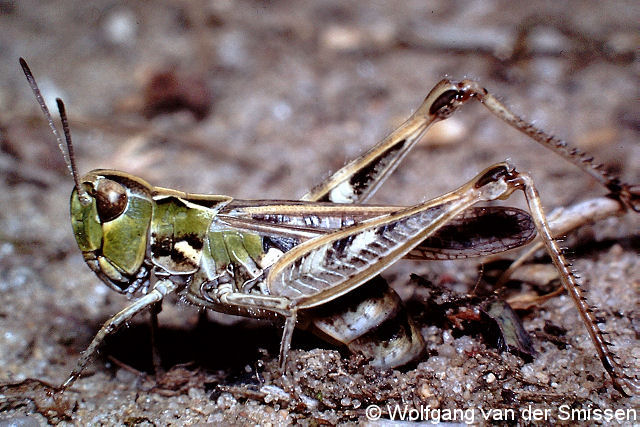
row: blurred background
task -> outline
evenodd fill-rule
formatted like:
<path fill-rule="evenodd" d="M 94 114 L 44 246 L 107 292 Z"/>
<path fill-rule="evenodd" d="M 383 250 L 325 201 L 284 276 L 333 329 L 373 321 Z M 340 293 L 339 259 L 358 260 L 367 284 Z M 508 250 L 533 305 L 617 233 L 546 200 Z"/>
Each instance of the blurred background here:
<path fill-rule="evenodd" d="M 83 265 L 68 225 L 68 197 L 72 184 L 61 156 L 17 63 L 20 56 L 29 63 L 51 108 L 55 97 L 63 98 L 67 106 L 80 174 L 96 168 L 116 168 L 141 176 L 153 184 L 191 192 L 226 194 L 239 198 L 295 198 L 386 135 L 408 117 L 441 78 L 474 78 L 526 119 L 590 152 L 613 172 L 632 182 L 640 182 L 640 121 L 639 88 L 640 4 L 636 1 L 405 1 L 401 2 L 313 1 L 74 1 L 56 2 L 0 0 L 0 292 L 4 301 L 0 311 L 0 325 L 12 335 L 0 336 L 3 381 L 33 376 L 62 380 L 70 365 L 59 352 L 64 343 L 74 342 L 74 352 L 85 345 L 100 323 L 126 302 L 114 295 Z M 371 202 L 409 205 L 457 187 L 490 164 L 508 159 L 535 178 L 544 203 L 549 208 L 604 194 L 603 189 L 577 169 L 517 133 L 478 105 L 471 104 L 429 133 Z M 637 219 L 614 220 L 590 232 L 611 239 L 637 234 Z M 457 263 L 436 267 L 457 275 Z M 410 271 L 426 272 L 431 266 L 411 264 Z M 68 332 L 69 322 L 86 324 Z"/>

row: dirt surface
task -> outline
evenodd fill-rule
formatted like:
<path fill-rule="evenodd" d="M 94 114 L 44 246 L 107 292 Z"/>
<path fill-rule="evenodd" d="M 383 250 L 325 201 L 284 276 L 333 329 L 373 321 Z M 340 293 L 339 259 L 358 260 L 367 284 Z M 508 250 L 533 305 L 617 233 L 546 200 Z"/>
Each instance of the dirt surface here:
<path fill-rule="evenodd" d="M 140 316 L 111 338 L 98 359 L 59 401 L 47 396 L 48 384 L 60 385 L 103 322 L 127 304 L 126 299 L 108 290 L 84 264 L 69 227 L 68 204 L 72 181 L 17 63 L 20 56 L 27 58 L 51 107 L 56 95 L 67 102 L 80 172 L 100 167 L 129 171 L 157 185 L 193 192 L 227 194 L 240 198 L 295 198 L 388 133 L 412 112 L 442 77 L 477 79 L 518 113 L 589 152 L 626 181 L 640 183 L 639 33 L 640 7 L 637 1 L 503 2 L 432 1 L 382 2 L 303 1 L 85 2 L 0 1 L 0 398 L 0 425 L 36 425 L 54 422 L 78 425 L 264 424 L 368 422 L 366 408 L 377 404 L 386 420 L 395 407 L 421 410 L 407 414 L 430 421 L 458 409 L 454 421 L 484 423 L 483 414 L 493 409 L 513 423 L 529 424 L 528 409 L 548 410 L 546 420 L 570 423 L 605 410 L 622 410 L 625 423 L 640 422 L 640 399 L 622 397 L 611 385 L 570 299 L 565 295 L 520 313 L 537 353 L 532 362 L 499 350 L 491 340 L 453 328 L 450 322 L 430 316 L 423 287 L 409 281 L 410 272 L 468 294 L 478 281 L 480 261 L 401 263 L 386 274 L 410 307 L 422 329 L 430 356 L 402 370 L 381 371 L 303 332 L 295 333 L 287 382 L 277 372 L 280 326 L 215 315 L 204 321 L 195 308 L 171 300 L 160 315 L 159 351 L 166 373 L 156 378 L 152 375 L 148 317 Z M 506 159 L 534 176 L 546 208 L 564 206 L 607 193 L 587 175 L 498 121 L 479 105 L 469 105 L 426 137 L 374 198 L 375 203 L 412 204 L 455 188 L 489 165 Z M 640 373 L 640 272 L 637 216 L 629 214 L 582 229 L 567 241 L 571 257 L 629 375 Z M 540 292 L 545 286 L 516 284 L 511 293 Z M 540 253 L 537 269 L 546 270 L 548 261 Z M 521 195 L 508 203 L 522 207 Z"/>

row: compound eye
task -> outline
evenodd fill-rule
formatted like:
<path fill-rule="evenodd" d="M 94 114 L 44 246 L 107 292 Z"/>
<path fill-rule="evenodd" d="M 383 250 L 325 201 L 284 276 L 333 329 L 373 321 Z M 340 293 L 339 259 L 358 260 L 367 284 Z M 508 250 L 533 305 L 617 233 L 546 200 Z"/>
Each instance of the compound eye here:
<path fill-rule="evenodd" d="M 101 179 L 98 184 L 95 193 L 97 212 L 101 222 L 104 223 L 113 220 L 123 213 L 127 205 L 127 196 L 125 187 L 114 181 L 106 179 Z"/>

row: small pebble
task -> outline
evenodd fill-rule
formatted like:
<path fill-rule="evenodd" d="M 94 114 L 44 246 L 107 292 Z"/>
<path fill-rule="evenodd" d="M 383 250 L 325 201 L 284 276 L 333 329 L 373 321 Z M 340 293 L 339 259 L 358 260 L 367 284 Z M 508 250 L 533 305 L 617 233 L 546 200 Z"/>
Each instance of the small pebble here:
<path fill-rule="evenodd" d="M 131 44 L 134 40 L 136 36 L 136 26 L 137 24 L 135 15 L 130 10 L 118 10 L 111 13 L 105 20 L 103 27 L 106 37 L 111 43 L 120 45 Z"/>

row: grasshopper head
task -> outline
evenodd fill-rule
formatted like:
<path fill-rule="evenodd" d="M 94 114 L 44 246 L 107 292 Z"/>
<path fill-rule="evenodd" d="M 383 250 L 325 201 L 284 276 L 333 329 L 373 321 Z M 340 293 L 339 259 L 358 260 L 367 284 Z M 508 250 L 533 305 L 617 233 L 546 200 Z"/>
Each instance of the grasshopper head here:
<path fill-rule="evenodd" d="M 71 197 L 71 221 L 76 241 L 89 267 L 109 286 L 118 292 L 131 294 L 148 282 L 150 273 L 148 266 L 145 262 L 148 233 L 152 215 L 152 187 L 144 181 L 126 173 L 110 170 L 95 170 L 80 179 L 76 168 L 68 121 L 64 104 L 61 99 L 56 99 L 64 134 L 65 142 L 61 137 L 30 69 L 25 60 L 20 58 L 20 65 L 43 112 L 56 139 L 75 184 Z"/>
<path fill-rule="evenodd" d="M 94 170 L 80 180 L 80 187 L 73 190 L 70 204 L 72 228 L 78 245 L 89 267 L 111 288 L 121 293 L 133 293 L 149 279 L 149 272 L 145 262 L 148 232 L 152 214 L 151 186 L 143 180 L 125 173 L 111 170 Z"/>

